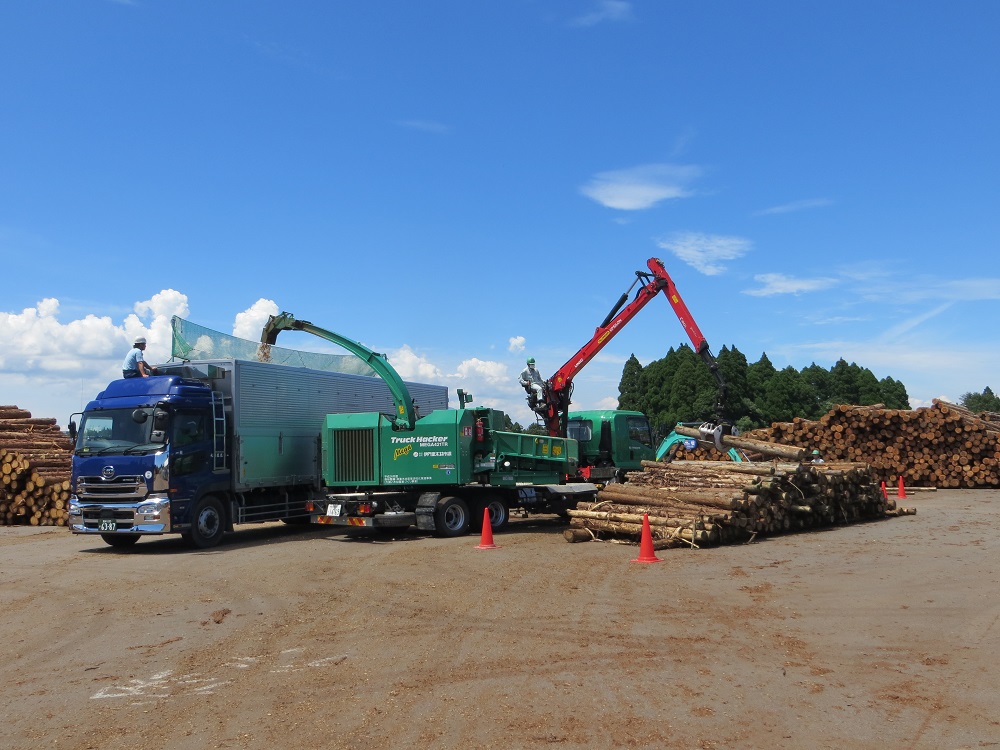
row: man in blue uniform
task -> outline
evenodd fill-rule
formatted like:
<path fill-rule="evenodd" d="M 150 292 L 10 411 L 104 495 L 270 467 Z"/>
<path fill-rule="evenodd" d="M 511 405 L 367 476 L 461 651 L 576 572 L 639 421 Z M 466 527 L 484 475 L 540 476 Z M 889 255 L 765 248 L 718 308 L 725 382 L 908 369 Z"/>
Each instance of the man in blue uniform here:
<path fill-rule="evenodd" d="M 133 347 L 124 360 L 122 367 L 123 378 L 144 377 L 148 377 L 155 373 L 155 368 L 146 363 L 143 358 L 143 353 L 146 347 L 146 339 L 143 337 L 137 337 L 134 342 Z"/>

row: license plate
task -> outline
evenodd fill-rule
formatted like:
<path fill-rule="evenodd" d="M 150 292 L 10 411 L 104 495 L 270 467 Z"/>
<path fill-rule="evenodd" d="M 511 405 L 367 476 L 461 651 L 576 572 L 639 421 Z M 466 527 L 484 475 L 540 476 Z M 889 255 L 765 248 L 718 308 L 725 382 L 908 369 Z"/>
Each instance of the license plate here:
<path fill-rule="evenodd" d="M 341 516 L 342 505 L 338 503 L 333 503 L 328 506 L 327 513 L 328 516 Z"/>
<path fill-rule="evenodd" d="M 117 524 L 115 520 L 100 520 L 99 523 L 98 530 L 101 532 L 113 532 L 117 530 Z"/>

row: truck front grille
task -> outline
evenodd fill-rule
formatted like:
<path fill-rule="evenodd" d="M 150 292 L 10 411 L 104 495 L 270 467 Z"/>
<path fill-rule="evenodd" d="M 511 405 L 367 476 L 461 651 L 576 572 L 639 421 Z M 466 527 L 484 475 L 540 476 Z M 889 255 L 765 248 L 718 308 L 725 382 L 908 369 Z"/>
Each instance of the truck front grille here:
<path fill-rule="evenodd" d="M 123 501 L 140 499 L 146 496 L 148 492 L 145 482 L 141 476 L 121 476 L 107 481 L 98 476 L 82 476 L 77 479 L 76 489 L 78 498 L 83 502 L 90 502 L 103 500 L 116 501 Z"/>

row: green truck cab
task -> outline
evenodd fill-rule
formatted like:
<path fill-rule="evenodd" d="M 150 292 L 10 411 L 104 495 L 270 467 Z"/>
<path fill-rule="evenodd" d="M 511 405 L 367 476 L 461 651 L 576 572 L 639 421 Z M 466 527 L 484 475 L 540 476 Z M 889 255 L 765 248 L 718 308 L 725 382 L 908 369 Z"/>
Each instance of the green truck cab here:
<path fill-rule="evenodd" d="M 590 481 L 604 483 L 623 480 L 625 472 L 641 470 L 641 461 L 646 460 L 655 460 L 656 454 L 651 427 L 647 416 L 637 411 L 615 410 L 593 410 L 568 413 L 567 437 L 576 440 L 579 446 L 579 472 Z"/>

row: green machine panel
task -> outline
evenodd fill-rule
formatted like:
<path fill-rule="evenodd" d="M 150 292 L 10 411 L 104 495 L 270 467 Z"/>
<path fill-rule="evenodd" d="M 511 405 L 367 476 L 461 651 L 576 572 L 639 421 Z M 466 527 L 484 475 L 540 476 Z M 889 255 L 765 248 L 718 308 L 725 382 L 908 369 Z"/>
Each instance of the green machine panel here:
<path fill-rule="evenodd" d="M 322 449 L 322 474 L 324 483 L 329 487 L 377 486 L 381 482 L 376 461 L 379 454 L 379 438 L 383 426 L 391 423 L 380 413 L 359 413 L 355 414 L 331 414 L 326 416 L 321 437 Z"/>
<path fill-rule="evenodd" d="M 438 410 L 418 420 L 413 431 L 393 431 L 390 424 L 381 430 L 381 471 L 383 485 L 443 485 L 467 483 L 472 480 L 472 446 L 475 434 L 475 417 L 471 410 Z"/>

